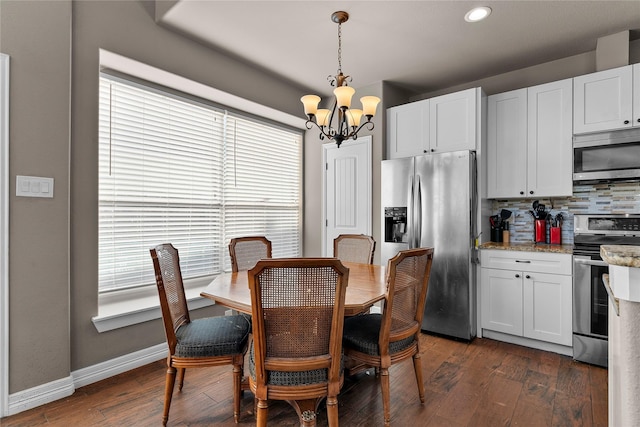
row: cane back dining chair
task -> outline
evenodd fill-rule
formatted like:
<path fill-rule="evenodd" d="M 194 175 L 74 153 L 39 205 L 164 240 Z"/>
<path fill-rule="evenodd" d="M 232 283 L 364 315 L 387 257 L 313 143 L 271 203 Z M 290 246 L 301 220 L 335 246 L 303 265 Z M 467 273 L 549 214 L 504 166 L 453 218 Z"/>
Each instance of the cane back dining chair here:
<path fill-rule="evenodd" d="M 299 417 L 301 426 L 314 426 L 319 403 L 326 397 L 328 426 L 338 427 L 338 410 L 337 397 L 344 380 L 342 361 L 342 338 L 345 296 L 349 271 L 340 261 L 334 258 L 293 258 L 285 259 L 260 260 L 248 274 L 251 295 L 254 344 L 251 349 L 249 359 L 249 383 L 257 401 L 257 426 L 266 427 L 269 400 L 285 400 L 293 406 Z"/>
<path fill-rule="evenodd" d="M 219 366 L 228 364 L 233 366 L 233 385 L 234 421 L 239 422 L 240 410 L 241 384 L 250 328 L 249 321 L 241 315 L 213 317 L 191 320 L 185 296 L 177 249 L 170 244 L 162 244 L 150 249 L 154 268 L 166 337 L 169 349 L 167 364 L 163 418 L 163 425 L 167 424 L 176 376 L 178 373 L 179 390 L 182 390 L 186 368 Z"/>
<path fill-rule="evenodd" d="M 251 269 L 255 265 L 258 260 L 272 257 L 272 243 L 265 236 L 247 236 L 249 237 L 232 238 L 229 244 L 229 251 L 233 272 L 244 271 Z"/>
<path fill-rule="evenodd" d="M 344 262 L 351 262 L 367 264 L 372 264 L 375 250 L 375 240 L 370 236 L 359 234 L 342 234 L 334 239 L 334 256 Z"/>
<path fill-rule="evenodd" d="M 433 248 L 420 248 L 401 251 L 388 262 L 387 283 L 387 291 L 383 307 L 382 314 L 366 314 L 345 319 L 343 342 L 345 356 L 367 366 L 374 367 L 379 372 L 383 399 L 384 422 L 385 426 L 390 426 L 390 396 L 389 369 L 391 365 L 412 357 L 420 401 L 424 403 L 424 388 L 420 358 L 419 339 L 433 256 Z"/>

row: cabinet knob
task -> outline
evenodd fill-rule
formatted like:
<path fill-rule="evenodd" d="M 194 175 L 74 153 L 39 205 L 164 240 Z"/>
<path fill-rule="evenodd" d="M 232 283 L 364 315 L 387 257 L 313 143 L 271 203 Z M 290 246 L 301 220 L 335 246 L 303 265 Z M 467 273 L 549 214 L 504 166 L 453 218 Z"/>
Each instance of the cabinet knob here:
<path fill-rule="evenodd" d="M 434 152 L 435 152 L 435 148 L 434 150 L 433 148 L 429 151 Z"/>
<path fill-rule="evenodd" d="M 638 117 L 637 122 L 640 123 L 640 118 L 639 119 Z"/>
<path fill-rule="evenodd" d="M 529 275 L 524 276 L 528 279 L 529 279 L 532 277 Z"/>
<path fill-rule="evenodd" d="M 516 278 L 520 278 L 520 275 L 518 274 L 515 275 Z"/>
<path fill-rule="evenodd" d="M 524 191 L 520 191 L 520 195 L 524 195 Z"/>
<path fill-rule="evenodd" d="M 423 153 L 427 153 L 429 152 L 425 149 L 424 148 Z"/>
<path fill-rule="evenodd" d="M 533 195 L 534 193 L 534 191 L 532 190 L 528 192 L 530 193 L 528 194 Z"/>
<path fill-rule="evenodd" d="M 629 120 L 625 120 L 624 123 L 624 124 L 628 124 L 631 122 Z"/>

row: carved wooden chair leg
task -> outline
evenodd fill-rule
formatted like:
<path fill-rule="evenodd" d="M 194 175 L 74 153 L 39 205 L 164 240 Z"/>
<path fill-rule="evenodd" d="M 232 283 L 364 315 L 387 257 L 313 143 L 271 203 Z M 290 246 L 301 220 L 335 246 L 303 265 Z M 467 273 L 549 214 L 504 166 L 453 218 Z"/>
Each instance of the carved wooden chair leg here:
<path fill-rule="evenodd" d="M 424 384 L 422 374 L 421 361 L 420 354 L 419 352 L 413 356 L 413 360 L 416 379 L 418 388 L 419 396 L 421 403 L 425 403 L 425 397 Z"/>
<path fill-rule="evenodd" d="M 390 423 L 390 388 L 389 373 L 388 368 L 380 368 L 380 377 L 383 402 L 384 426 L 389 427 Z"/>
<path fill-rule="evenodd" d="M 178 387 L 179 391 L 182 391 L 183 387 L 186 370 L 185 368 L 179 368 L 177 369 L 177 373 Z"/>
<path fill-rule="evenodd" d="M 163 414 L 163 420 L 162 418 L 163 425 L 167 425 L 168 418 L 172 397 L 176 376 L 176 368 L 170 366 L 167 370 L 166 376 L 165 391 L 165 400 Z"/>
<path fill-rule="evenodd" d="M 327 398 L 326 402 L 328 418 L 328 423 L 329 427 L 338 427 L 338 418 L 339 420 L 338 411 L 338 401 L 336 396 L 331 396 Z"/>
<path fill-rule="evenodd" d="M 267 427 L 268 403 L 266 400 L 257 399 L 256 423 L 256 427 Z"/>
<path fill-rule="evenodd" d="M 235 363 L 233 366 L 233 376 L 234 398 L 234 419 L 235 423 L 238 423 L 240 418 L 241 395 L 242 381 L 243 372 L 242 365 Z M 240 358 L 240 363 L 242 363 L 242 358 Z"/>

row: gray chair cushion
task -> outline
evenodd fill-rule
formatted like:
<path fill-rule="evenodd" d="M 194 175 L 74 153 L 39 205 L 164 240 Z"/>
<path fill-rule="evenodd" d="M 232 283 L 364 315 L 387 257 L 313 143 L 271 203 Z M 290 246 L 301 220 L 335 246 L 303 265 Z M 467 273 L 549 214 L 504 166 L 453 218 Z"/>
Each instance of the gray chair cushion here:
<path fill-rule="evenodd" d="M 343 335 L 343 347 L 351 349 L 367 354 L 376 356 L 380 355 L 378 343 L 382 318 L 382 314 L 366 314 L 350 317 L 345 319 Z M 405 349 L 414 343 L 415 337 L 411 336 L 402 340 L 389 343 L 389 353 L 393 354 Z"/>
<path fill-rule="evenodd" d="M 273 385 L 290 386 L 322 383 L 328 381 L 328 369 L 317 369 L 314 370 L 294 372 L 284 371 L 268 371 L 267 385 Z M 254 348 L 252 344 L 250 349 L 249 362 L 249 369 L 251 378 L 255 381 L 256 377 L 255 362 Z M 344 368 L 343 363 L 344 361 L 342 357 L 341 362 L 341 374 Z"/>
<path fill-rule="evenodd" d="M 246 345 L 250 332 L 250 325 L 245 316 L 241 315 L 233 315 L 198 319 L 179 327 L 176 332 L 177 344 L 174 356 L 183 357 L 203 357 L 241 354 Z"/>

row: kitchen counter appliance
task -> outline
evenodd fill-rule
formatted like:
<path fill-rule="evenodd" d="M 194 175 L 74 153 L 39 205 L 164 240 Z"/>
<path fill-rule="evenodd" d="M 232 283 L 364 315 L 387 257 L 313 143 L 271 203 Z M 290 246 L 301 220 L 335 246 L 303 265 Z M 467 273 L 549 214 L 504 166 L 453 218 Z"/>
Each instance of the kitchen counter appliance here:
<path fill-rule="evenodd" d="M 573 359 L 605 367 L 608 367 L 608 294 L 602 279 L 603 274 L 608 274 L 608 264 L 600 257 L 600 245 L 640 245 L 640 214 L 580 214 L 574 216 L 574 243 L 573 260 L 574 264 L 573 281 Z"/>
<path fill-rule="evenodd" d="M 635 128 L 608 132 L 573 136 L 574 166 L 573 182 L 606 182 L 618 180 L 637 180 L 640 176 L 640 128 Z"/>
<path fill-rule="evenodd" d="M 474 151 L 459 151 L 383 161 L 381 169 L 382 185 L 382 226 L 381 261 L 383 265 L 400 250 L 419 247 L 434 247 L 434 255 L 422 327 L 422 331 L 468 340 L 476 336 L 476 278 L 474 238 L 477 218 L 476 173 L 476 159 Z"/>

